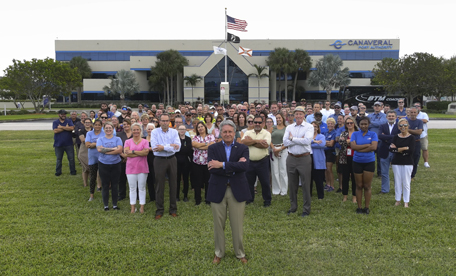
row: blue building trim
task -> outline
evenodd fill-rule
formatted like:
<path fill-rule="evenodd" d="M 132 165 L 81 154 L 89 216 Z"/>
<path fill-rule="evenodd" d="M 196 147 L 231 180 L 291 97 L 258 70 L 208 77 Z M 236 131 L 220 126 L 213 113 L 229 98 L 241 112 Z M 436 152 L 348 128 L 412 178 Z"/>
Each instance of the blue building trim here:
<path fill-rule="evenodd" d="M 152 69 L 148 68 L 130 68 L 130 70 L 137 71 L 149 71 Z"/>
<path fill-rule="evenodd" d="M 164 51 L 56 51 L 56 60 L 63 61 L 70 61 L 73 57 L 80 56 L 90 61 L 130 61 L 130 56 L 155 56 Z M 327 54 L 336 54 L 340 56 L 342 60 L 381 60 L 385 57 L 399 59 L 399 50 L 306 50 L 312 56 L 323 56 Z M 193 51 L 178 51 L 184 56 L 204 56 L 208 57 L 214 54 L 212 50 L 204 51 L 206 50 L 195 50 Z M 253 50 L 253 56 L 268 56 L 273 51 L 267 50 Z"/>
<path fill-rule="evenodd" d="M 101 74 L 114 75 L 118 72 L 116 71 L 92 71 L 92 74 L 98 74 L 96 73 Z"/>

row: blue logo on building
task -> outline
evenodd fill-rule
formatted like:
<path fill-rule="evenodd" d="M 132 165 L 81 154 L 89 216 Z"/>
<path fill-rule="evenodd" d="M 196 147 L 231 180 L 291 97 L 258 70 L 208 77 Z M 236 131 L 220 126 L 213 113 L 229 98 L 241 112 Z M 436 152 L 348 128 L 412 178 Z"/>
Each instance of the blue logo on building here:
<path fill-rule="evenodd" d="M 337 40 L 332 44 L 329 45 L 332 46 L 333 46 L 337 49 L 341 49 L 342 47 L 342 46 L 346 45 L 346 43 L 342 43 L 342 42 L 341 40 Z"/>

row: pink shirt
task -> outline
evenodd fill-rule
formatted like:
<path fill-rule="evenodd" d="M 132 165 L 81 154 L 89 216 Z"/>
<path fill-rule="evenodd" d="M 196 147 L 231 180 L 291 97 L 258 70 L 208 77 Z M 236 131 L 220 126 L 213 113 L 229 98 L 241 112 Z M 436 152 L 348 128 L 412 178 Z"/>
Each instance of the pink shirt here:
<path fill-rule="evenodd" d="M 147 159 L 147 155 L 145 156 L 131 157 L 127 157 L 126 168 L 126 174 L 130 174 L 149 173 L 149 171 Z M 136 151 L 140 151 L 146 148 L 148 149 L 150 148 L 149 143 L 146 139 L 142 139 L 140 143 L 136 145 L 132 138 L 127 140 L 126 141 L 124 147 L 129 147 L 130 151 L 134 150 Z"/>

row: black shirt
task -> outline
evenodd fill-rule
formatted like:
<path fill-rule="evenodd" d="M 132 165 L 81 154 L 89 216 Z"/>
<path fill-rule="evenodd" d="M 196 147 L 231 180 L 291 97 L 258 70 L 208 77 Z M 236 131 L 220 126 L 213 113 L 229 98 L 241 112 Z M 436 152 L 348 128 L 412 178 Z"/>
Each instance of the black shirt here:
<path fill-rule="evenodd" d="M 395 135 L 397 136 L 394 136 L 392 142 L 396 147 L 395 149 L 390 148 L 390 151 L 394 153 L 394 155 L 392 161 L 392 165 L 412 165 L 414 164 L 413 155 L 415 147 L 415 138 L 412 134 L 406 137 L 399 137 L 399 135 Z M 409 147 L 409 150 L 407 150 L 400 152 L 399 153 L 397 149 L 403 147 Z"/>

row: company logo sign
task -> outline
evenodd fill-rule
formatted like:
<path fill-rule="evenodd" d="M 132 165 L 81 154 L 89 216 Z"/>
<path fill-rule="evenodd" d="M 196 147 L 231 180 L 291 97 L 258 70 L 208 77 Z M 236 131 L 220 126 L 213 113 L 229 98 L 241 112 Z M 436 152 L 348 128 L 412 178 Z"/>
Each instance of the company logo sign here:
<path fill-rule="evenodd" d="M 341 40 L 337 40 L 332 44 L 329 46 L 333 46 L 337 49 L 341 49 L 343 45 L 348 45 L 348 47 L 352 48 L 356 47 L 358 49 L 392 49 L 393 45 L 390 40 L 348 40 L 347 43 L 343 43 Z"/>

